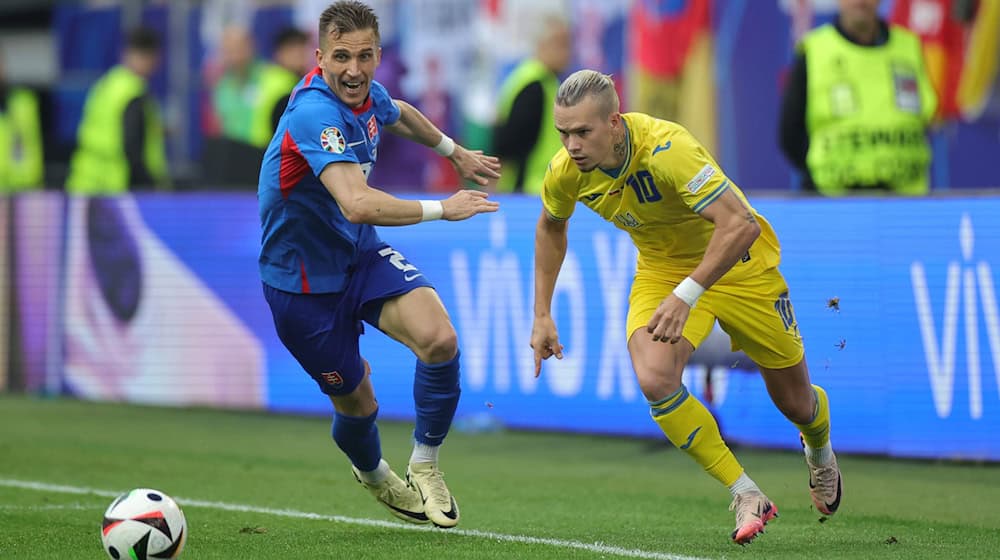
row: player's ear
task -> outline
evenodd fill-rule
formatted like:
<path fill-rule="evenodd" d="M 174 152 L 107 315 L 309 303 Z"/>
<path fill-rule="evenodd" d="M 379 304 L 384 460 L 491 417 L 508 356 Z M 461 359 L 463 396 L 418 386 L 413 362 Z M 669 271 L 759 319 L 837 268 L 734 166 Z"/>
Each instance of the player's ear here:
<path fill-rule="evenodd" d="M 622 118 L 620 112 L 614 111 L 610 114 L 609 121 L 610 125 L 612 129 L 617 129 L 622 126 Z"/>
<path fill-rule="evenodd" d="M 380 46 L 376 48 L 375 55 L 375 59 L 376 67 L 379 63 L 380 64 L 382 52 L 382 48 Z"/>
<path fill-rule="evenodd" d="M 322 51 L 319 47 L 315 51 L 316 66 L 321 66 L 322 59 L 323 55 Z"/>

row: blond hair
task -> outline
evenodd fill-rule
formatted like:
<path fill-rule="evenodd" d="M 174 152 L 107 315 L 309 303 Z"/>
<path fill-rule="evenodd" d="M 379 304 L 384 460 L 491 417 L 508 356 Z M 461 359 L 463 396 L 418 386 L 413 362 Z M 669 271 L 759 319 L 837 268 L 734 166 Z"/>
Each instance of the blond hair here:
<path fill-rule="evenodd" d="M 596 98 L 605 117 L 606 116 L 618 111 L 620 106 L 619 99 L 612 76 L 586 69 L 575 72 L 565 79 L 558 89 L 555 102 L 557 106 L 568 107 L 575 106 L 588 96 L 592 96 Z"/>

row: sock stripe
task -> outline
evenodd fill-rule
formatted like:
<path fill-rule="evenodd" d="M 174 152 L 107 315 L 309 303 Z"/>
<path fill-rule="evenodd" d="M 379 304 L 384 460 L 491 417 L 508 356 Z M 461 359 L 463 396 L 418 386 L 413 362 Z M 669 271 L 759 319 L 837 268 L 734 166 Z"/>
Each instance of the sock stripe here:
<path fill-rule="evenodd" d="M 669 413 L 676 409 L 684 403 L 690 395 L 685 385 L 681 385 L 680 389 L 671 395 L 654 403 L 650 403 L 651 415 L 655 418 Z"/>
<path fill-rule="evenodd" d="M 654 402 L 652 401 L 647 401 L 651 407 L 655 407 L 662 406 L 676 397 L 686 391 L 686 386 L 682 384 L 677 390 L 664 398 Z"/>

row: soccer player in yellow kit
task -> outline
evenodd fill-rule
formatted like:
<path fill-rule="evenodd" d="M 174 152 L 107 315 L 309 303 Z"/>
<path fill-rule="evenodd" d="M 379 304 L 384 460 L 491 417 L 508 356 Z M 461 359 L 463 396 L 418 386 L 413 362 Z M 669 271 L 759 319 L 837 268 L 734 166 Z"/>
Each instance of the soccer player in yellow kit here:
<path fill-rule="evenodd" d="M 840 505 L 841 476 L 829 439 L 829 406 L 825 390 L 810 383 L 803 347 L 785 281 L 777 269 L 781 253 L 774 231 L 704 148 L 680 125 L 638 113 L 619 114 L 619 100 L 611 77 L 591 70 L 580 70 L 564 81 L 558 91 L 553 115 L 564 146 L 552 159 L 542 187 L 543 210 L 537 225 L 535 243 L 535 306 L 531 339 L 537 376 L 544 358 L 562 358 L 562 348 L 550 310 L 555 283 L 566 252 L 568 222 L 578 201 L 629 234 L 638 251 L 637 268 L 630 294 L 627 326 L 628 348 L 640 388 L 649 402 L 651 415 L 668 439 L 731 491 L 737 524 L 730 537 L 739 545 L 751 542 L 778 510 L 752 480 L 724 442 L 714 417 L 681 383 L 682 372 L 695 347 L 707 337 L 717 319 L 736 347 L 743 350 L 758 366 L 774 404 L 800 431 L 805 451 L 812 501 L 820 512 L 831 516 Z"/>

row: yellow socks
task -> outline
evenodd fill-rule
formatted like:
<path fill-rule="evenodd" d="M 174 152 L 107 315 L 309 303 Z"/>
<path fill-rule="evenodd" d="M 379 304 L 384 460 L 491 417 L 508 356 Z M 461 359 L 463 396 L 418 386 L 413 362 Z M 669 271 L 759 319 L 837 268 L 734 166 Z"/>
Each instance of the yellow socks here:
<path fill-rule="evenodd" d="M 807 424 L 795 424 L 800 431 L 807 447 L 814 449 L 818 449 L 822 448 L 828 444 L 830 440 L 830 414 L 828 397 L 825 391 L 820 387 L 816 385 L 812 385 L 814 391 L 816 396 L 816 405 L 813 420 Z"/>
<path fill-rule="evenodd" d="M 649 403 L 651 415 L 668 439 L 677 447 L 688 454 L 704 468 L 706 472 L 728 487 L 734 483 L 743 472 L 743 468 L 723 441 L 716 421 L 706 407 L 690 394 L 685 386 L 681 385 L 678 391 L 659 401 Z"/>

